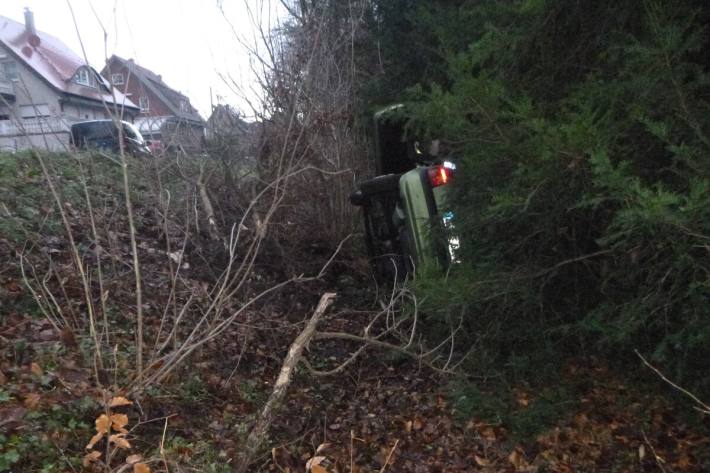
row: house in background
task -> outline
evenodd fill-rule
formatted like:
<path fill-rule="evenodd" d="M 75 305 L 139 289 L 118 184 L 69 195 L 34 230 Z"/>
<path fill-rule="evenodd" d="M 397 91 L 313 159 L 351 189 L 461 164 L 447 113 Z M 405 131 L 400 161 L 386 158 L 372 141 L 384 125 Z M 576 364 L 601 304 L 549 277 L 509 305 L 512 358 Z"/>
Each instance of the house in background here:
<path fill-rule="evenodd" d="M 244 137 L 249 133 L 250 124 L 243 119 L 237 110 L 229 105 L 219 104 L 212 107 L 212 112 L 206 123 L 206 139 L 209 144 L 218 144 L 224 142 L 230 143 L 239 141 L 243 141 Z"/>
<path fill-rule="evenodd" d="M 139 112 L 139 107 L 119 91 L 111 89 L 109 82 L 103 79 L 98 72 L 72 51 L 60 40 L 36 29 L 34 15 L 29 9 L 25 9 L 25 24 L 0 16 L 0 151 L 14 151 L 32 147 L 55 150 L 66 150 L 69 144 L 69 131 L 71 124 L 80 121 L 107 118 L 116 113 L 121 114 L 124 120 L 131 121 Z"/>
<path fill-rule="evenodd" d="M 139 106 L 140 112 L 135 122 L 145 139 L 162 142 L 163 148 L 178 147 L 191 151 L 196 151 L 202 149 L 204 142 L 205 122 L 186 96 L 170 87 L 163 81 L 161 76 L 139 65 L 132 59 L 124 59 L 113 54 L 102 71 L 102 76 Z"/>
<path fill-rule="evenodd" d="M 263 125 L 258 122 L 247 122 L 237 110 L 229 105 L 219 104 L 212 107 L 212 112 L 207 121 L 206 130 L 206 149 L 210 156 L 221 161 L 225 164 L 225 173 L 229 173 L 229 168 L 238 170 L 238 176 L 231 176 L 232 179 L 241 178 L 248 176 L 256 176 L 257 164 L 256 157 L 259 153 L 259 149 L 261 142 Z M 229 177 L 225 174 L 225 180 Z"/>

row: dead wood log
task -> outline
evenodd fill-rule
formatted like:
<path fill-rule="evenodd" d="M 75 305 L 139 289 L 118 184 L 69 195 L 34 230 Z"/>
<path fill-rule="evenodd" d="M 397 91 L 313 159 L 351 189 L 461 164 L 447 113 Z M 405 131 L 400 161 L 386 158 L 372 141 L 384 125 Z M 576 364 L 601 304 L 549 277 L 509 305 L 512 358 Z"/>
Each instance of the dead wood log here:
<path fill-rule="evenodd" d="M 313 336 L 318 322 L 335 297 L 336 293 L 324 293 L 321 298 L 313 314 L 304 329 L 291 344 L 272 392 L 263 408 L 257 421 L 250 433 L 238 460 L 235 470 L 238 473 L 244 473 L 249 470 L 249 466 L 261 447 L 278 408 L 281 404 L 291 382 L 293 372 L 301 359 L 303 351 Z"/>
<path fill-rule="evenodd" d="M 205 183 L 204 183 L 201 175 L 197 182 L 197 186 L 202 205 L 205 212 L 208 224 L 208 231 L 211 239 L 217 241 L 222 240 L 215 215 L 215 212 L 210 199 L 208 195 Z"/>

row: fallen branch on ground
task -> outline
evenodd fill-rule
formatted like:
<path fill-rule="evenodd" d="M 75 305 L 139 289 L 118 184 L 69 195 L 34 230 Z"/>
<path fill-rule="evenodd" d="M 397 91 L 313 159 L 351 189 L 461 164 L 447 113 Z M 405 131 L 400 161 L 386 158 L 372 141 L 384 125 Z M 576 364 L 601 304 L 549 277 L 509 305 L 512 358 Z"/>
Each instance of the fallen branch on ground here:
<path fill-rule="evenodd" d="M 336 293 L 324 293 L 321 298 L 313 314 L 305 328 L 298 336 L 291 345 L 271 394 L 262 410 L 258 419 L 247 439 L 242 453 L 238 461 L 235 471 L 241 473 L 248 471 L 249 465 L 261 446 L 272 422 L 276 411 L 282 401 L 291 382 L 293 371 L 299 364 L 304 349 L 314 335 L 317 324 L 335 297 Z"/>

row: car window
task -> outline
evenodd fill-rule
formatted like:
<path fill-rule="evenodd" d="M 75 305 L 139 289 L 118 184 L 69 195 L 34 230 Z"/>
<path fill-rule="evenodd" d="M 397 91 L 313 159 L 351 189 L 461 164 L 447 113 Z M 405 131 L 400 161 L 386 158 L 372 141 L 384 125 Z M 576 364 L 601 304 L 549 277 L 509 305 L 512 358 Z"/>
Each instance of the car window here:
<path fill-rule="evenodd" d="M 123 122 L 124 128 L 124 132 L 127 137 L 142 143 L 144 142 L 143 138 L 139 131 L 135 127 L 135 126 L 127 122 Z"/>
<path fill-rule="evenodd" d="M 113 137 L 113 124 L 109 122 L 93 122 L 84 124 L 77 125 L 79 135 L 88 140 L 92 140 L 110 137 Z"/>

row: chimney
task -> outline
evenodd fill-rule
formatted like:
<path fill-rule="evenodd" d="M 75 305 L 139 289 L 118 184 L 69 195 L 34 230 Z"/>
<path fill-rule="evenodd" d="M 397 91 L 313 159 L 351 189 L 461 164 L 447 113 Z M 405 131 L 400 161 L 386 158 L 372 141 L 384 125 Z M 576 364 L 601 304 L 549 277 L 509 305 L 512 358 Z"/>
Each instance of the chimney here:
<path fill-rule="evenodd" d="M 34 18 L 33 13 L 27 6 L 24 11 L 25 23 L 25 28 L 28 33 L 32 35 L 36 35 L 36 31 Z"/>

